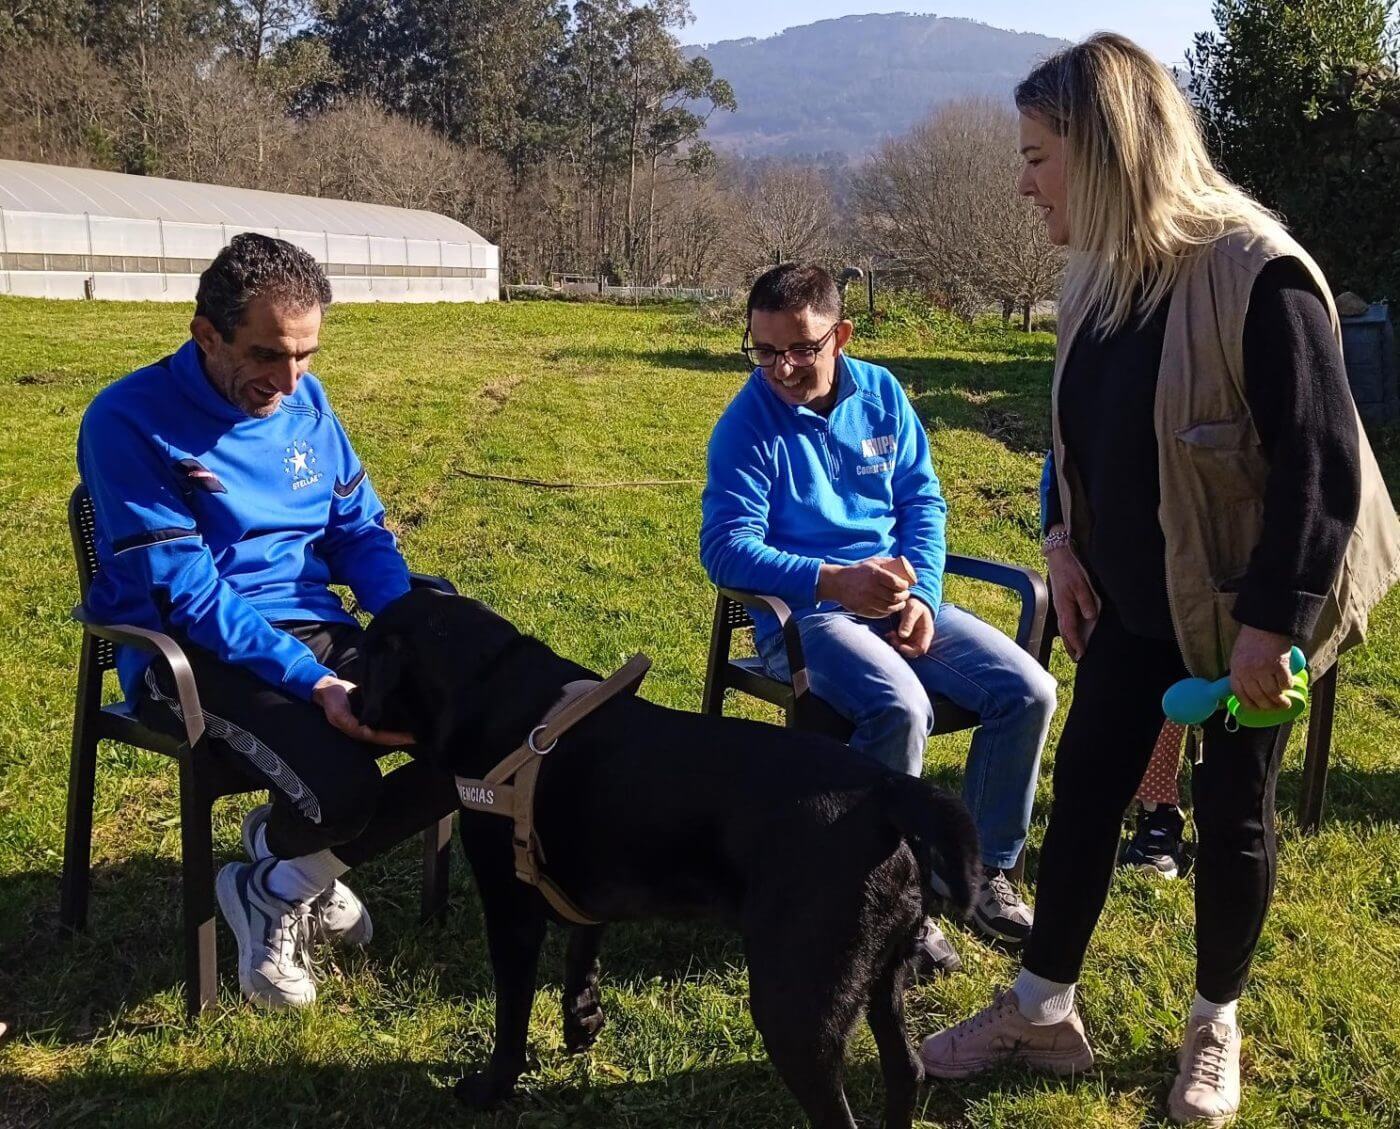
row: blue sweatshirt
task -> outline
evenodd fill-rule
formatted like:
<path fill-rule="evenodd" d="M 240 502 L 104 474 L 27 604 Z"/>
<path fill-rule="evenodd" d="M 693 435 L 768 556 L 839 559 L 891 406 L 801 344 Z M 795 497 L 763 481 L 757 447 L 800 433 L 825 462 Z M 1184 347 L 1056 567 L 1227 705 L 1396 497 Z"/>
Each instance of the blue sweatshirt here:
<path fill-rule="evenodd" d="M 874 556 L 907 556 L 918 576 L 911 592 L 936 613 L 940 605 L 944 564 L 946 506 L 931 462 L 926 433 L 896 378 L 885 368 L 841 355 L 837 363 L 837 400 L 829 416 L 783 403 L 757 368 L 718 420 L 709 443 L 707 483 L 702 498 L 700 559 L 715 584 L 781 597 L 797 612 L 838 606 L 815 601 L 821 564 L 853 564 Z M 757 613 L 757 630 L 767 635 L 778 628 L 773 616 Z"/>
<path fill-rule="evenodd" d="M 97 620 L 176 632 L 227 662 L 245 666 L 269 683 L 308 700 L 318 679 L 333 672 L 318 661 L 304 643 L 271 625 L 278 622 L 355 622 L 327 585 L 344 582 L 372 615 L 409 588 L 408 572 L 392 534 L 383 526 L 384 510 L 318 381 L 308 374 L 269 418 L 253 418 L 231 404 L 207 381 L 198 345 L 191 341 L 170 357 L 126 376 L 100 392 L 84 414 L 78 441 L 78 467 L 95 507 L 99 569 L 85 604 Z M 118 648 L 117 667 L 125 695 L 133 699 L 151 656 L 132 648 Z"/>

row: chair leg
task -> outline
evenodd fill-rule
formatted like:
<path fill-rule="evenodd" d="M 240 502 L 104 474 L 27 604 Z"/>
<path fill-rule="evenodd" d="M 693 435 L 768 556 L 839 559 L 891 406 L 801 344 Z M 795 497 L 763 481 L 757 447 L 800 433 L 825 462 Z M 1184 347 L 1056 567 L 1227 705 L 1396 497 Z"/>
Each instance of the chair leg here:
<path fill-rule="evenodd" d="M 73 931 L 85 929 L 90 885 L 91 845 L 95 795 L 95 778 L 99 737 L 97 726 L 101 704 L 102 677 L 96 662 L 95 645 L 85 640 L 80 657 L 76 692 L 66 816 L 63 868 L 60 891 L 60 923 Z"/>
<path fill-rule="evenodd" d="M 451 843 L 454 815 L 449 814 L 423 832 L 423 869 L 421 903 L 421 920 L 425 923 L 443 921 L 446 916 L 451 854 Z"/>
<path fill-rule="evenodd" d="M 1316 833 L 1323 815 L 1335 706 L 1336 687 L 1339 664 L 1335 664 L 1313 684 L 1302 785 L 1297 817 L 1301 830 L 1307 834 Z"/>
<path fill-rule="evenodd" d="M 63 864 L 60 893 L 60 923 L 71 931 L 80 931 L 86 928 L 90 883 L 91 848 L 98 741 L 85 718 L 75 724 L 70 764 Z"/>
<path fill-rule="evenodd" d="M 702 690 L 701 713 L 711 716 L 723 716 L 725 688 L 716 681 L 708 677 Z"/>
<path fill-rule="evenodd" d="M 203 750 L 182 748 L 180 758 L 183 925 L 187 1011 L 191 1018 L 197 1017 L 204 1008 L 213 1004 L 217 996 L 214 876 L 212 830 L 212 801 L 199 786 L 197 764 Z"/>

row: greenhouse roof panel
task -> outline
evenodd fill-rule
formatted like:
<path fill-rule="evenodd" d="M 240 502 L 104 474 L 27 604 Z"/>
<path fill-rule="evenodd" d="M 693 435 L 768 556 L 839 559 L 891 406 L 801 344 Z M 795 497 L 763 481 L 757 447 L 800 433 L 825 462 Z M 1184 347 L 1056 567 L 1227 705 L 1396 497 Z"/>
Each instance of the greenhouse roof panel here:
<path fill-rule="evenodd" d="M 489 242 L 467 226 L 435 212 L 125 174 L 99 170 L 71 168 L 0 159 L 0 208 L 18 211 L 98 215 L 119 218 L 304 231 L 350 235 L 481 244 Z"/>

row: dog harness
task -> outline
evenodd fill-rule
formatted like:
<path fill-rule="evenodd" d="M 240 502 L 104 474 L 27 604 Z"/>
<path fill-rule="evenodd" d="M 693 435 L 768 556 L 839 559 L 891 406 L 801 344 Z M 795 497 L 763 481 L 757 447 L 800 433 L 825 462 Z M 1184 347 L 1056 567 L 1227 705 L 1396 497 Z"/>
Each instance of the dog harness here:
<path fill-rule="evenodd" d="M 600 923 L 584 914 L 541 869 L 546 860 L 533 820 L 534 791 L 543 759 L 569 729 L 616 696 L 635 692 L 651 666 L 650 658 L 639 652 L 605 681 L 580 680 L 566 684 L 562 696 L 530 732 L 523 743 L 481 779 L 455 777 L 456 787 L 462 805 L 471 810 L 512 818 L 516 878 L 539 889 L 549 904 L 565 919 L 580 926 Z"/>

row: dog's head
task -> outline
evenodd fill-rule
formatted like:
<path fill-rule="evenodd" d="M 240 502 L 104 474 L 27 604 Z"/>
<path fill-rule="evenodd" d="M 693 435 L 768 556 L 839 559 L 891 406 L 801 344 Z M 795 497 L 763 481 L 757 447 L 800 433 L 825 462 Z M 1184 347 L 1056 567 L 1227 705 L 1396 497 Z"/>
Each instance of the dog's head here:
<path fill-rule="evenodd" d="M 417 751 L 445 771 L 470 771 L 476 766 L 458 761 L 476 747 L 487 717 L 489 677 L 499 659 L 511 644 L 523 637 L 515 627 L 480 601 L 417 588 L 391 603 L 371 623 L 364 638 L 365 666 L 357 702 L 357 715 L 367 726 L 411 733 L 417 742 Z"/>

